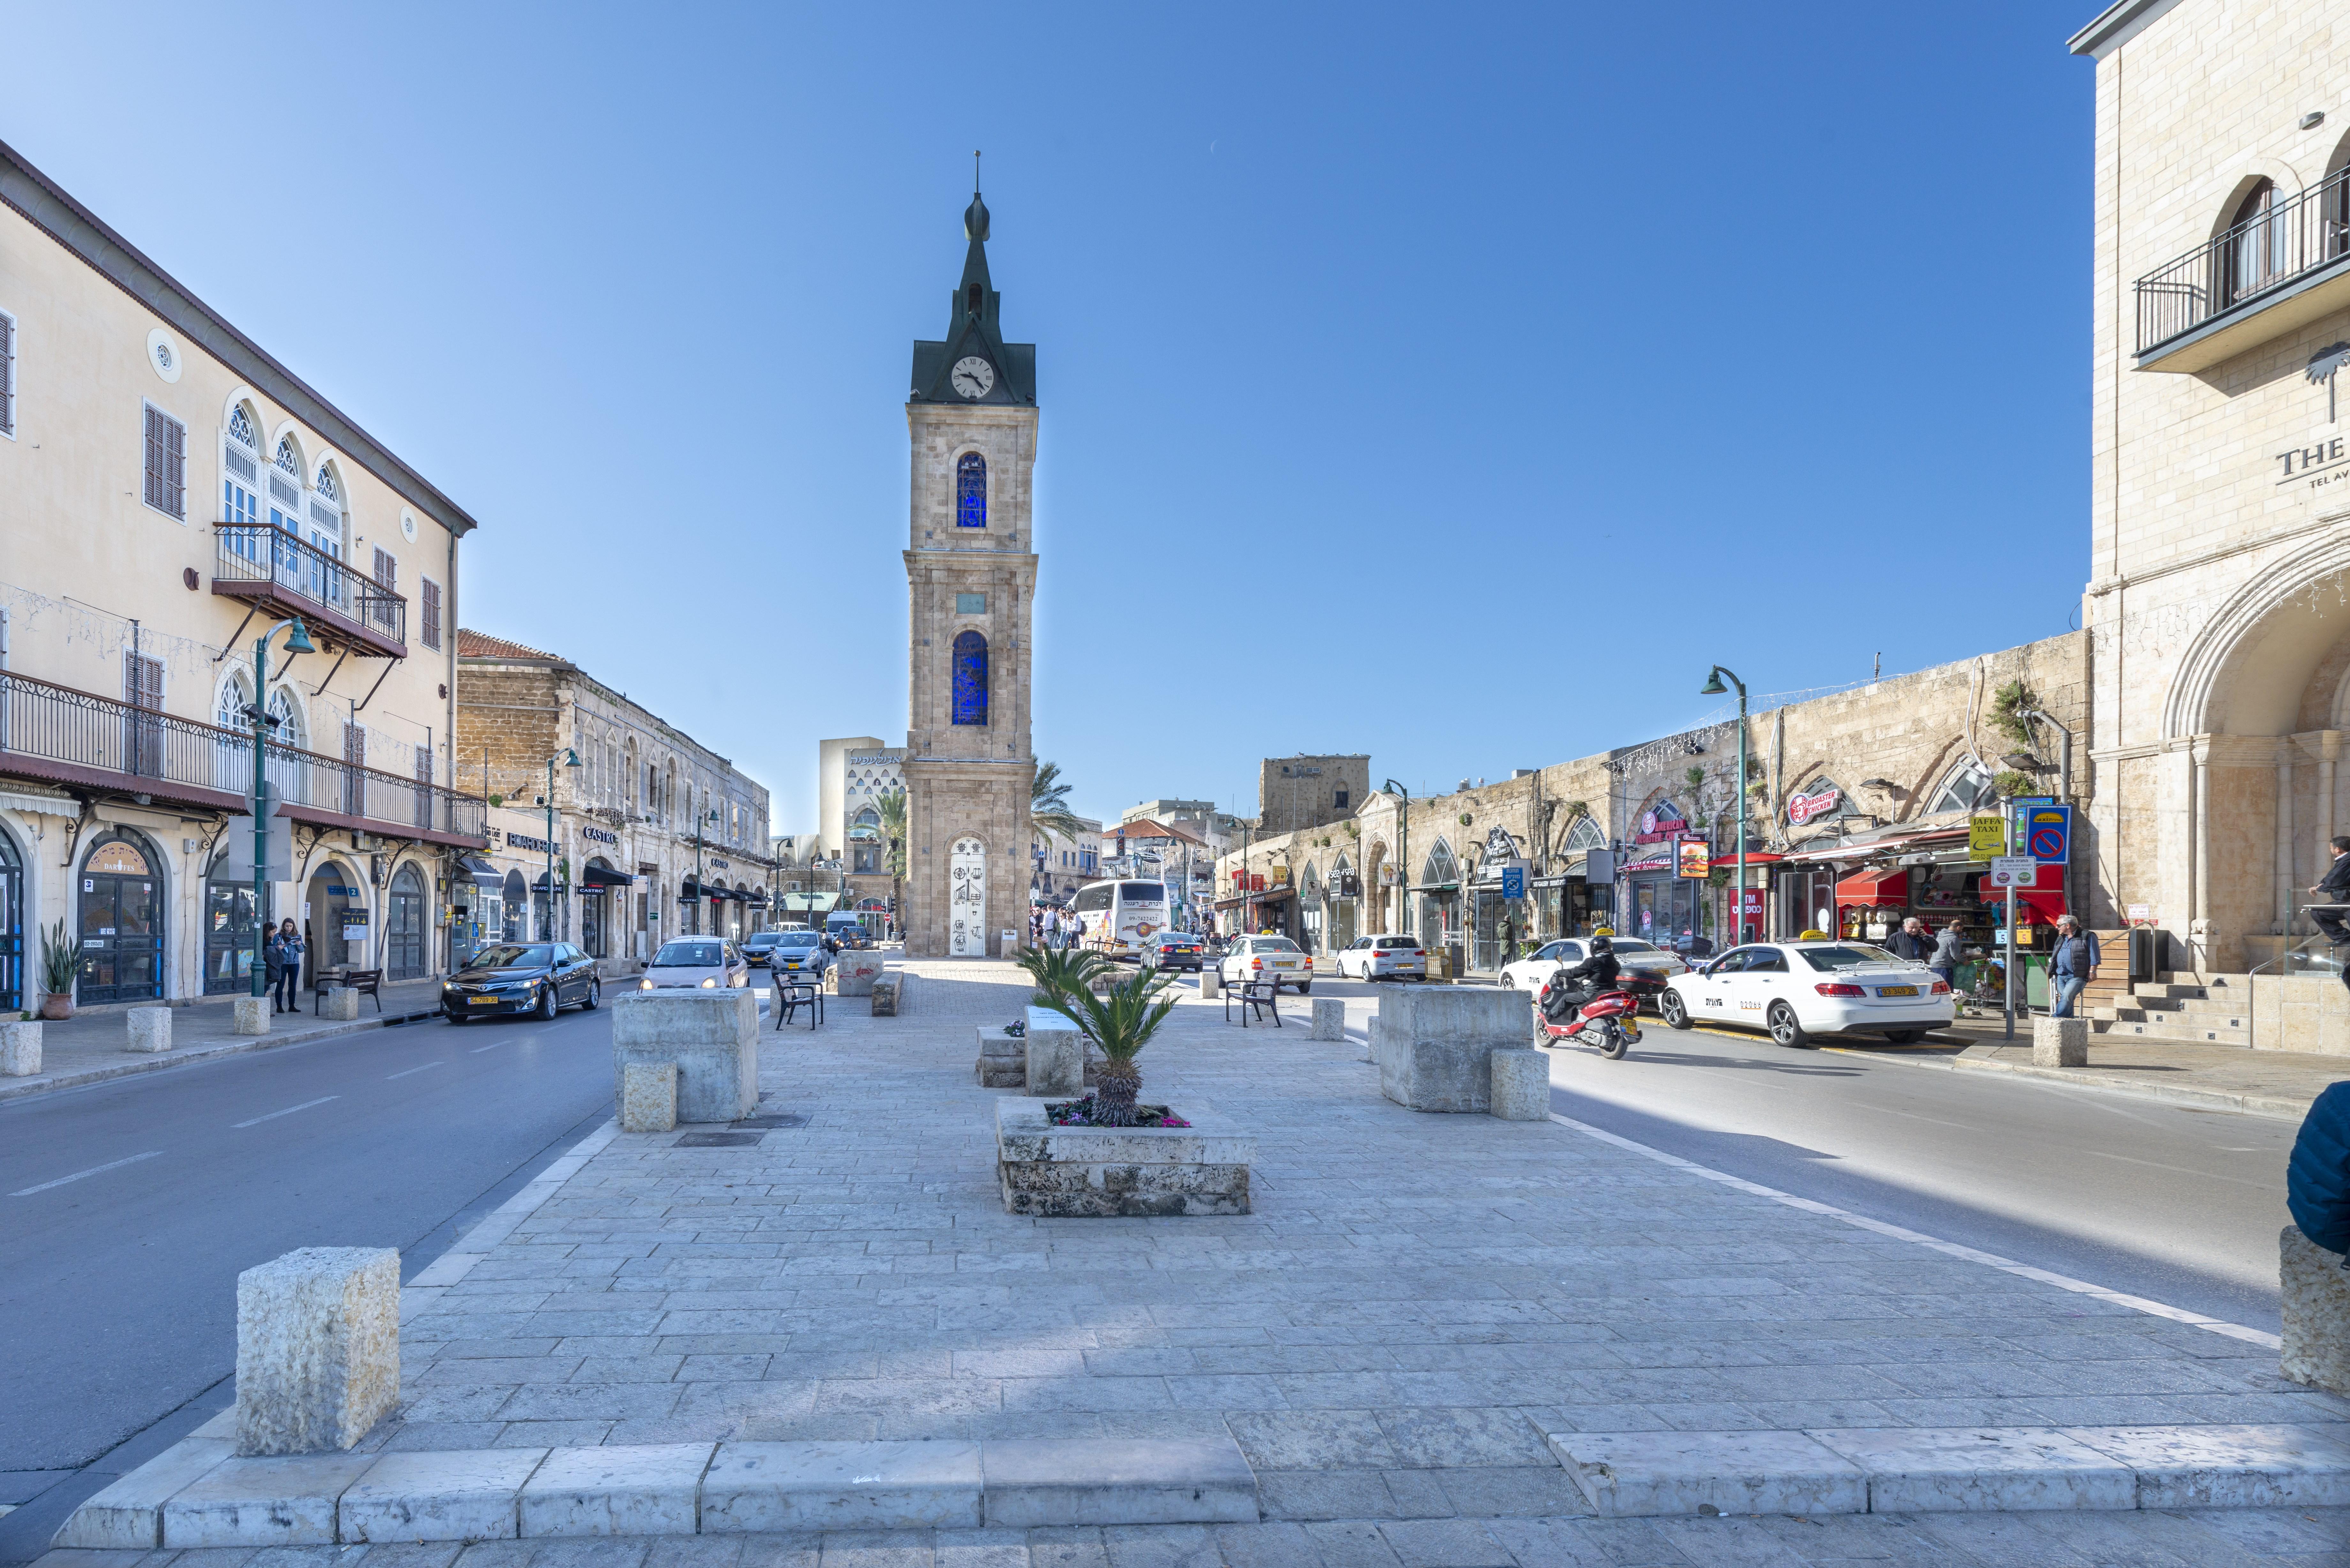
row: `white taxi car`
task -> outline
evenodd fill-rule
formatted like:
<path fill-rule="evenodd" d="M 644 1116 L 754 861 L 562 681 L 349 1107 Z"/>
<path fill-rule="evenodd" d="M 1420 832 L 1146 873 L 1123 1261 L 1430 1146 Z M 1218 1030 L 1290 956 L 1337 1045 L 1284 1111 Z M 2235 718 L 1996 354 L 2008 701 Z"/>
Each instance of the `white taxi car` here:
<path fill-rule="evenodd" d="M 1582 961 L 1590 951 L 1587 940 L 1562 939 L 1545 944 L 1531 956 L 1504 965 L 1501 972 L 1503 985 L 1538 996 L 1556 971 Z M 1623 970 L 1659 982 L 1687 971 L 1689 967 L 1676 953 L 1638 938 L 1611 938 L 1612 948 Z"/>
<path fill-rule="evenodd" d="M 1300 994 L 1309 994 L 1312 977 L 1312 960 L 1288 938 L 1253 934 L 1234 939 L 1219 966 L 1222 983 L 1235 986 L 1246 981 L 1274 980 L 1277 988 L 1293 987 Z"/>
<path fill-rule="evenodd" d="M 1951 1023 L 1956 1002 L 1946 983 L 1929 969 L 1895 957 L 1880 948 L 1856 941 L 1813 940 L 1744 945 L 1730 950 L 1699 970 L 1672 978 L 1659 999 L 1659 1011 L 1668 1026 L 1685 1030 L 1700 1022 L 1763 1027 L 1781 1046 L 1805 1047 L 1815 1033 L 1852 1031 L 1878 1033 L 1894 1044 L 1914 1044 L 1931 1029 Z"/>

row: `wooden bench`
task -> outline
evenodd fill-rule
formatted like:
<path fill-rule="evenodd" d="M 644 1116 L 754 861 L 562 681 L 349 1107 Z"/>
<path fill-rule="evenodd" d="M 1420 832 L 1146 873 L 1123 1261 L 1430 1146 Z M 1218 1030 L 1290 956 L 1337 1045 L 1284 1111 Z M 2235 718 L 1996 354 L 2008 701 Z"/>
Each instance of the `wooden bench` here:
<path fill-rule="evenodd" d="M 1279 1011 L 1279 981 L 1274 978 L 1245 979 L 1236 987 L 1227 984 L 1222 989 L 1226 1023 L 1232 1022 L 1233 1003 L 1238 1001 L 1242 1008 L 1241 1023 L 1243 1028 L 1248 1026 L 1252 1011 L 1261 1021 L 1264 1009 L 1270 1007 L 1276 1028 L 1283 1026 Z"/>
<path fill-rule="evenodd" d="M 319 971 L 314 978 L 314 1016 L 318 1016 L 326 990 L 344 986 L 375 1001 L 380 1015 L 382 1011 L 380 993 L 383 972 L 380 969 Z"/>

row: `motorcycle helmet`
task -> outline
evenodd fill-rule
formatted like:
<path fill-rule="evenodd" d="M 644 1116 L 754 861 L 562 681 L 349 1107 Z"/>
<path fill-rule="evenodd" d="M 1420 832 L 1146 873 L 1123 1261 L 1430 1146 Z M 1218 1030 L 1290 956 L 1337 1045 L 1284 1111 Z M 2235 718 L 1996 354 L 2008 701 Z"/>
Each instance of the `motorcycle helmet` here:
<path fill-rule="evenodd" d="M 1605 933 L 1595 935 L 1591 940 L 1591 949 L 1595 955 L 1612 952 L 1612 938 Z"/>

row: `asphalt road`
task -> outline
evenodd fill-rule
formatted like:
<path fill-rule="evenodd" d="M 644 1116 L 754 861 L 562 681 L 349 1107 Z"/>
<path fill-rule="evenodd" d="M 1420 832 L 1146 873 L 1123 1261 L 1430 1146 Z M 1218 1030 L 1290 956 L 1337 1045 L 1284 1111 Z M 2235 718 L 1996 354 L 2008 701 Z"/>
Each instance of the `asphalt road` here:
<path fill-rule="evenodd" d="M 0 1105 L 0 1473 L 77 1469 L 219 1385 L 221 1404 L 234 1367 L 234 1282 L 239 1271 L 303 1245 L 396 1245 L 410 1273 L 432 1261 L 467 1224 L 611 1114 L 608 1011 L 557 1018 L 404 1025 L 231 1058 Z"/>
<path fill-rule="evenodd" d="M 2288 1221 L 2283 1177 L 2296 1121 L 2182 1106 L 2004 1075 L 1924 1069 L 1877 1055 L 1780 1048 L 1760 1034 L 1670 1030 L 1644 1018 L 1644 1040 L 1619 1062 L 1576 1050 L 1553 1054 L 1553 1106 L 1558 1113 L 1732 1175 L 2092 1282 L 2270 1332 L 2279 1329 L 2277 1233 Z"/>

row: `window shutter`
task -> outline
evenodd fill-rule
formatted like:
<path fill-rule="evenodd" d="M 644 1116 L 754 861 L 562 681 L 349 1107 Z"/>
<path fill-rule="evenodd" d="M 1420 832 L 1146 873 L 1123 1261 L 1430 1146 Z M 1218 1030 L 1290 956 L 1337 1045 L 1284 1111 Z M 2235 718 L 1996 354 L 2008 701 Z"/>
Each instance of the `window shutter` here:
<path fill-rule="evenodd" d="M 146 504 L 159 508 L 162 505 L 161 479 L 161 432 L 162 418 L 157 410 L 150 407 L 144 410 L 143 499 Z"/>
<path fill-rule="evenodd" d="M 163 665 L 161 661 L 126 651 L 124 655 L 124 699 L 135 707 L 160 711 L 162 704 Z"/>
<path fill-rule="evenodd" d="M 344 761 L 363 767 L 366 762 L 366 731 L 359 724 L 347 722 L 344 727 Z"/>
<path fill-rule="evenodd" d="M 397 591 L 397 560 L 381 547 L 374 549 L 374 576 L 378 583 L 387 589 Z"/>
<path fill-rule="evenodd" d="M 173 516 L 184 518 L 185 426 L 149 405 L 144 410 L 144 478 L 143 497 L 147 504 Z"/>
<path fill-rule="evenodd" d="M 16 324 L 14 317 L 0 313 L 0 433 L 14 434 L 16 430 L 15 337 Z"/>
<path fill-rule="evenodd" d="M 414 774 L 418 781 L 428 784 L 432 782 L 434 772 L 434 757 L 430 749 L 419 747 L 414 753 Z"/>
<path fill-rule="evenodd" d="M 423 647 L 437 649 L 442 646 L 441 623 L 441 585 L 428 576 L 420 580 L 420 634 Z"/>

